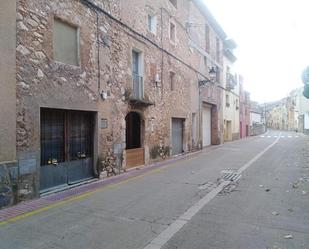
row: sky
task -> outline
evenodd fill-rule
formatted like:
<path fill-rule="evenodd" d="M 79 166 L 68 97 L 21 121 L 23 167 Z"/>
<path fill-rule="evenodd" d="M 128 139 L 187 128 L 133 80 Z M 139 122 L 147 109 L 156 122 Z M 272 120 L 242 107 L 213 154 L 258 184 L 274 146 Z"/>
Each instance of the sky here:
<path fill-rule="evenodd" d="M 251 99 L 261 103 L 264 102 L 276 101 L 287 96 L 290 91 L 303 85 L 301 78 L 301 74 L 304 68 L 309 65 L 309 0 L 204 0 L 206 5 L 227 34 L 229 38 L 233 38 L 239 46 L 235 51 L 238 60 L 235 64 L 234 71 L 244 76 L 245 84 L 245 89 L 251 93 Z"/>

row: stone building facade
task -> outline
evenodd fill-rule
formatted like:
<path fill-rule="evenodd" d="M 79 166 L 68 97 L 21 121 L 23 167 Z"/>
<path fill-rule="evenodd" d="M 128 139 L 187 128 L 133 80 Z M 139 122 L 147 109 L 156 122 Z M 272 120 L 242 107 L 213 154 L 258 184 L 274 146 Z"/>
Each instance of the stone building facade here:
<path fill-rule="evenodd" d="M 233 40 L 230 39 L 225 41 L 224 45 L 223 70 L 223 85 L 225 89 L 223 96 L 224 124 L 224 141 L 231 141 L 239 139 L 240 133 L 240 116 L 239 109 L 240 105 L 239 96 L 239 89 L 240 91 L 239 84 L 237 74 L 233 70 L 233 65 L 237 59 L 234 54 L 233 51 L 237 46 Z"/>
<path fill-rule="evenodd" d="M 303 95 L 303 88 L 298 88 L 290 92 L 288 96 L 274 103 L 266 103 L 267 111 L 267 123 L 268 127 L 275 129 L 291 131 L 296 131 L 304 133 L 308 133 L 309 125 L 305 122 L 309 113 L 309 101 Z"/>
<path fill-rule="evenodd" d="M 258 104 L 260 103 L 253 101 L 251 101 L 250 104 L 250 135 L 253 136 L 259 135 L 264 133 L 266 130 L 265 124 L 263 118 L 263 109 L 261 105 Z"/>
<path fill-rule="evenodd" d="M 16 71 L 10 72 L 15 82 L 13 89 L 8 88 L 8 110 L 14 113 L 14 118 L 6 125 L 11 129 L 7 134 L 16 134 L 16 140 L 11 147 L 10 156 L 0 159 L 13 162 L 10 170 L 6 165 L 6 177 L 2 177 L 10 193 L 7 201 L 2 206 L 37 197 L 42 193 L 61 188 L 98 176 L 103 169 L 114 175 L 133 166 L 145 165 L 210 145 L 221 144 L 224 131 L 222 98 L 225 88 L 222 83 L 223 73 L 223 46 L 226 35 L 201 0 L 156 1 L 142 0 L 127 1 L 123 0 L 18 0 L 15 8 L 8 3 L 12 16 L 16 16 L 16 30 L 12 28 L 9 34 L 12 40 L 16 39 L 16 49 L 10 54 L 11 60 L 16 61 Z M 204 86 L 199 86 L 199 81 L 209 79 L 209 71 L 213 67 L 217 74 L 217 80 Z M 7 143 L 2 137 L 0 143 Z"/>
<path fill-rule="evenodd" d="M 238 78 L 239 82 L 239 86 L 240 90 L 239 89 L 240 107 L 240 111 L 239 109 L 240 117 L 240 138 L 244 138 L 250 136 L 250 93 L 244 90 L 244 81 L 243 77 L 239 75 Z"/>

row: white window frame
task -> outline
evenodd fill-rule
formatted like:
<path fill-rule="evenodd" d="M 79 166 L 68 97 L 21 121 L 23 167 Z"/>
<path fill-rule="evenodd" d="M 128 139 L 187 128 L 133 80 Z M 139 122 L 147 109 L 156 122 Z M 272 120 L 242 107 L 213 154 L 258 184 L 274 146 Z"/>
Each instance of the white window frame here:
<path fill-rule="evenodd" d="M 133 59 L 132 52 L 134 51 L 139 54 L 139 58 L 138 61 L 139 59 L 138 66 L 139 72 L 139 76 L 143 77 L 144 75 L 144 62 L 143 64 L 144 59 L 144 55 L 143 51 L 134 47 L 131 50 L 131 59 L 133 64 Z"/>
<path fill-rule="evenodd" d="M 176 44 L 177 36 L 177 29 L 176 22 L 174 20 L 170 19 L 169 24 L 169 39 L 171 43 Z M 174 42 L 171 38 L 171 25 L 174 25 L 174 31 L 175 29 L 174 36 Z"/>
<path fill-rule="evenodd" d="M 157 16 L 154 14 L 148 13 L 147 18 L 147 27 L 148 31 L 154 34 L 155 36 L 157 33 Z M 149 17 L 150 19 L 150 24 L 149 21 Z"/>
<path fill-rule="evenodd" d="M 144 54 L 142 50 L 138 49 L 133 47 L 131 50 L 131 65 L 133 68 L 133 51 L 137 53 L 138 53 L 138 76 L 142 78 L 142 88 L 143 90 L 141 98 L 144 98 L 145 93 L 145 89 L 144 68 Z M 134 87 L 134 80 L 133 69 L 132 72 L 132 90 Z"/>

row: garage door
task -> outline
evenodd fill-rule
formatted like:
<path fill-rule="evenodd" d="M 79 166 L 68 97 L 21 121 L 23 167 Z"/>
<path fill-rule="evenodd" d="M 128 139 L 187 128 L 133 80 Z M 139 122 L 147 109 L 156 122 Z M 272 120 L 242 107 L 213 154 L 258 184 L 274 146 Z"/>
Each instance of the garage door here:
<path fill-rule="evenodd" d="M 211 145 L 211 108 L 209 107 L 204 107 L 203 110 L 202 120 L 203 124 L 203 145 L 204 147 L 207 146 Z"/>
<path fill-rule="evenodd" d="M 183 152 L 183 125 L 184 119 L 174 118 L 172 120 L 172 154 L 175 155 L 182 154 Z"/>

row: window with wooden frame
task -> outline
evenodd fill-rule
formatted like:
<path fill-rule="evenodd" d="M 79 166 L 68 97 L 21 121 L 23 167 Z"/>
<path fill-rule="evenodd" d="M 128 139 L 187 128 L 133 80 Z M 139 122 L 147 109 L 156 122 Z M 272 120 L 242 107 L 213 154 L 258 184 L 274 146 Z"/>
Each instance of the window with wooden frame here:
<path fill-rule="evenodd" d="M 210 51 L 210 30 L 208 25 L 206 23 L 205 28 L 205 49 L 208 54 Z"/>
<path fill-rule="evenodd" d="M 148 29 L 151 33 L 156 34 L 157 24 L 157 19 L 156 15 L 148 14 Z"/>
<path fill-rule="evenodd" d="M 176 8 L 177 8 L 177 0 L 169 0 L 170 3 Z"/>
<path fill-rule="evenodd" d="M 169 75 L 170 85 L 170 90 L 173 91 L 174 91 L 176 86 L 175 85 L 175 73 L 171 71 L 170 71 Z"/>
<path fill-rule="evenodd" d="M 144 97 L 144 89 L 143 70 L 143 57 L 142 52 L 132 49 L 132 63 L 133 89 L 133 97 L 136 99 L 143 99 Z"/>
<path fill-rule="evenodd" d="M 63 21 L 57 18 L 54 18 L 53 29 L 53 59 L 60 62 L 67 64 L 78 66 L 80 65 L 79 56 L 79 30 L 78 28 Z"/>
<path fill-rule="evenodd" d="M 176 42 L 176 24 L 172 21 L 170 21 L 170 25 L 169 32 L 170 41 L 174 43 Z"/>
<path fill-rule="evenodd" d="M 216 58 L 217 62 L 220 62 L 221 60 L 221 56 L 220 45 L 220 41 L 218 37 L 216 39 Z"/>
<path fill-rule="evenodd" d="M 204 66 L 206 70 L 207 73 L 208 71 L 208 65 L 207 58 L 208 57 L 204 56 Z"/>
<path fill-rule="evenodd" d="M 217 65 L 216 68 L 216 82 L 219 83 L 221 82 L 221 74 L 220 69 Z"/>
<path fill-rule="evenodd" d="M 226 107 L 230 107 L 230 97 L 227 93 L 226 96 Z"/>

